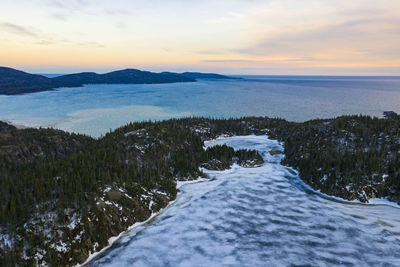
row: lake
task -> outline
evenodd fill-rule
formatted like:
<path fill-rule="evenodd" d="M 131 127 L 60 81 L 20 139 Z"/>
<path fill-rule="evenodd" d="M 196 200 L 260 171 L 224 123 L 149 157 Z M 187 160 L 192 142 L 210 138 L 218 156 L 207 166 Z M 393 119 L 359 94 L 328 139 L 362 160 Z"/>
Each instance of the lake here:
<path fill-rule="evenodd" d="M 381 117 L 384 110 L 400 111 L 400 77 L 342 77 L 308 76 L 244 76 L 242 80 L 203 80 L 193 83 L 160 84 L 148 85 L 89 85 L 79 88 L 64 88 L 57 90 L 17 96 L 0 96 L 0 119 L 23 125 L 37 127 L 52 127 L 98 137 L 107 132 L 131 121 L 150 120 L 160 120 L 174 117 L 201 116 L 221 117 L 260 116 L 280 117 L 293 121 L 303 121 L 316 118 L 328 118 L 342 115 L 361 114 Z"/>

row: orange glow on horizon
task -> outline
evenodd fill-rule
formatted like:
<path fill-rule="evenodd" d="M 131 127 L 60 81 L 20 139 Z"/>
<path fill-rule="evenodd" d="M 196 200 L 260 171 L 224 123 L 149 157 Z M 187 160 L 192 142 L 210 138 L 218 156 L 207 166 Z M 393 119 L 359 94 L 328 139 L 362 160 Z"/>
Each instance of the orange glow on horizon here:
<path fill-rule="evenodd" d="M 122 67 L 148 67 L 153 69 L 170 68 L 181 69 L 188 68 L 241 74 L 276 74 L 314 72 L 348 73 L 351 68 L 356 73 L 375 73 L 400 75 L 400 2 L 395 0 L 382 0 L 378 5 L 373 1 L 356 0 L 351 2 L 340 0 L 333 2 L 306 0 L 301 2 L 293 0 L 252 1 L 236 0 L 232 1 L 224 0 L 217 2 L 207 1 L 202 4 L 189 1 L 182 4 L 172 2 L 167 6 L 133 1 L 115 0 L 112 6 L 106 1 L 90 2 L 71 1 L 62 6 L 50 5 L 44 0 L 38 0 L 37 4 L 24 0 L 18 1 L 4 0 L 0 5 L 5 14 L 0 21 L 0 65 L 57 72 L 69 69 L 110 69 Z M 181 16 L 170 16 L 178 11 Z M 29 13 L 21 12 L 28 9 Z"/>

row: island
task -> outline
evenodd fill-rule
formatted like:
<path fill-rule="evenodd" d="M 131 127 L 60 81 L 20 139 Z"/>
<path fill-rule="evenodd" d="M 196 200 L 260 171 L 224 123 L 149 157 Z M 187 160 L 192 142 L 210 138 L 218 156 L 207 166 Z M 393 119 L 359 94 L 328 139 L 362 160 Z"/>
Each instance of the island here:
<path fill-rule="evenodd" d="M 313 120 L 301 123 L 266 117 L 249 117 L 234 119 L 188 118 L 154 122 L 135 122 L 117 129 L 98 139 L 53 129 L 18 129 L 6 123 L 0 123 L 0 266 L 18 266 L 51 265 L 73 266 L 86 260 L 89 255 L 109 245 L 109 238 L 118 235 L 137 222 L 142 222 L 169 204 L 178 194 L 177 181 L 194 180 L 204 176 L 203 168 L 218 170 L 228 169 L 235 163 L 244 167 L 256 168 L 264 162 L 256 150 L 235 150 L 227 145 L 204 148 L 204 142 L 222 136 L 249 135 L 266 135 L 284 144 L 284 151 L 270 151 L 268 157 L 276 157 L 291 170 L 296 170 L 302 181 L 313 189 L 329 195 L 366 203 L 372 198 L 384 198 L 397 203 L 400 199 L 400 116 L 379 119 L 366 116 L 344 116 L 333 119 Z"/>

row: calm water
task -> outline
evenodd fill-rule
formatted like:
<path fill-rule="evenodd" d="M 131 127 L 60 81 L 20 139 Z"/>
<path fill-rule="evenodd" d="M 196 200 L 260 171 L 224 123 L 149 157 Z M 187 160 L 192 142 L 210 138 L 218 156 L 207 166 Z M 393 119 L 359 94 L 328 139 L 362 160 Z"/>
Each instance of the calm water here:
<path fill-rule="evenodd" d="M 93 136 L 99 136 L 112 129 L 136 120 L 156 120 L 174 117 L 195 116 L 231 117 L 250 115 L 280 117 L 295 121 L 302 121 L 315 118 L 325 118 L 348 114 L 363 114 L 381 116 L 383 111 L 388 110 L 400 111 L 400 77 L 321 77 L 265 76 L 247 76 L 242 80 L 228 80 L 220 81 L 204 80 L 199 82 L 155 85 L 89 85 L 82 88 L 66 88 L 55 91 L 16 96 L 0 96 L 0 120 L 7 120 L 17 124 L 32 126 L 51 126 L 65 130 L 89 134 Z"/>
<path fill-rule="evenodd" d="M 209 176 L 217 178 L 213 181 L 184 185 L 176 202 L 152 222 L 145 226 L 128 233 L 108 250 L 88 265 L 93 266 L 248 266 L 400 266 L 400 208 L 383 205 L 369 205 L 345 202 L 316 193 L 303 184 L 298 176 L 292 174 L 280 164 L 280 155 L 272 156 L 267 152 L 271 149 L 279 149 L 280 145 L 264 136 L 248 136 L 222 139 L 207 144 L 212 145 L 225 143 L 236 148 L 249 148 L 256 149 L 262 153 L 266 163 L 260 168 L 244 168 L 237 166 L 230 170 L 221 172 L 215 171 L 207 172 Z"/>

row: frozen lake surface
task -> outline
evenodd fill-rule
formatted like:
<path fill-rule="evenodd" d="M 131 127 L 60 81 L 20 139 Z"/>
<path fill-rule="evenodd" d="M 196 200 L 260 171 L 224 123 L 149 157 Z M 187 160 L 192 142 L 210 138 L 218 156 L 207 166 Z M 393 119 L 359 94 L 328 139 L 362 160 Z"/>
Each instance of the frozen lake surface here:
<path fill-rule="evenodd" d="M 93 266 L 400 266 L 400 209 L 392 206 L 364 204 L 343 201 L 320 194 L 309 189 L 298 177 L 279 164 L 281 155 L 270 156 L 268 151 L 272 149 L 282 149 L 278 143 L 263 136 L 227 137 L 210 142 L 206 145 L 226 144 L 236 149 L 243 148 L 257 149 L 264 156 L 265 164 L 257 168 L 245 168 L 235 165 L 232 169 L 225 171 L 207 171 L 208 176 L 217 178 L 211 181 L 184 185 L 176 202 L 154 220 L 141 228 L 127 233 L 107 251 L 96 258 L 88 265 Z"/>

